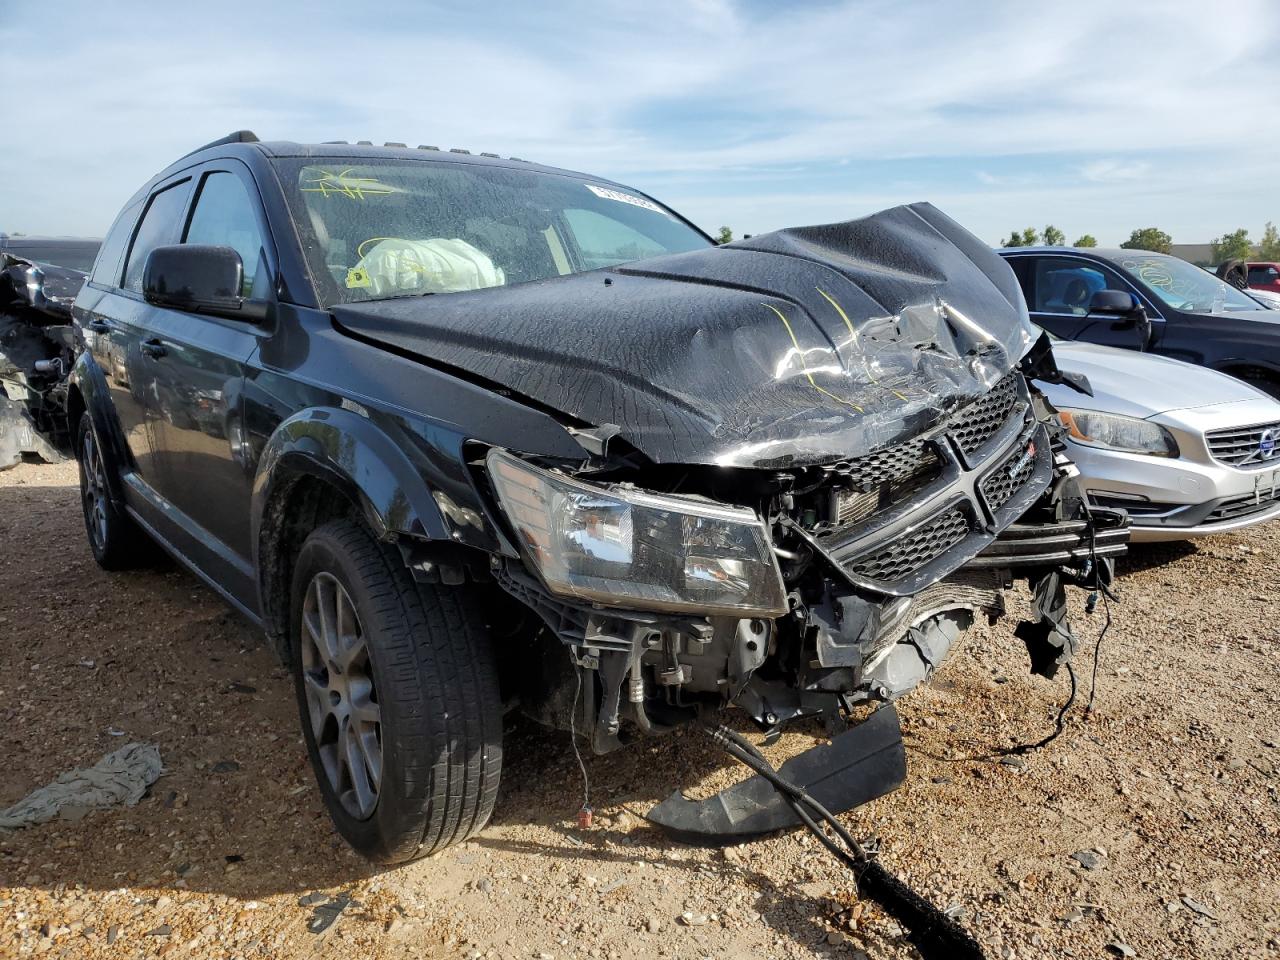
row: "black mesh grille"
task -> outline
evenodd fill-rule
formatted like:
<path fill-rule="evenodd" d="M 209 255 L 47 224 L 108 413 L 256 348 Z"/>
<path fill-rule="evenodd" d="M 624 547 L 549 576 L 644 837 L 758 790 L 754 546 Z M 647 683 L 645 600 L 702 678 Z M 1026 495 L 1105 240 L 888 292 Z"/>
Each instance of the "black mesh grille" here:
<path fill-rule="evenodd" d="M 1207 516 L 1206 523 L 1221 522 L 1244 517 L 1271 509 L 1280 503 L 1280 486 L 1273 490 L 1269 488 L 1260 490 L 1258 494 L 1249 494 L 1225 500 Z"/>
<path fill-rule="evenodd" d="M 1014 453 L 980 482 L 980 487 L 989 507 L 993 511 L 999 510 L 1030 478 L 1035 468 L 1035 460 L 1033 456 L 1026 456 L 1026 447 L 1020 446 Z"/>
<path fill-rule="evenodd" d="M 1018 400 L 1017 371 L 1010 373 L 995 385 L 986 395 L 954 414 L 947 430 L 966 454 L 973 454 L 1007 422 Z"/>
<path fill-rule="evenodd" d="M 1205 435 L 1212 456 L 1220 462 L 1235 466 L 1275 465 L 1280 467 L 1280 460 L 1273 460 L 1280 451 L 1280 422 L 1245 427 L 1210 431 Z"/>
<path fill-rule="evenodd" d="M 848 477 L 854 489 L 865 492 L 877 489 L 883 484 L 897 482 L 919 474 L 936 470 L 938 466 L 937 457 L 922 438 L 916 438 L 856 459 L 838 464 L 832 468 L 834 473 Z"/>
<path fill-rule="evenodd" d="M 966 538 L 970 531 L 970 521 L 960 509 L 954 509 L 930 521 L 914 533 L 897 541 L 883 551 L 851 561 L 847 566 L 850 572 L 868 579 L 888 583 L 895 582 L 920 569 Z"/>

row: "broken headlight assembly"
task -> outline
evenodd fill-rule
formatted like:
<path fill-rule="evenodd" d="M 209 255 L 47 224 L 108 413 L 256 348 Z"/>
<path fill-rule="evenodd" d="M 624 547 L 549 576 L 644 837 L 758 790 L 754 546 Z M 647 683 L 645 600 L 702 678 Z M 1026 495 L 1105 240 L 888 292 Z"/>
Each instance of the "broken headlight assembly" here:
<path fill-rule="evenodd" d="M 537 467 L 495 448 L 487 455 L 488 472 L 504 512 L 514 528 L 527 558 L 551 593 L 609 606 L 744 617 L 775 617 L 787 611 L 783 582 L 763 523 L 753 510 L 580 481 Z"/>
<path fill-rule="evenodd" d="M 1135 454 L 1171 458 L 1179 457 L 1179 448 L 1172 434 L 1160 425 L 1141 419 L 1080 409 L 1060 409 L 1058 415 L 1073 441 L 1086 445 Z"/>

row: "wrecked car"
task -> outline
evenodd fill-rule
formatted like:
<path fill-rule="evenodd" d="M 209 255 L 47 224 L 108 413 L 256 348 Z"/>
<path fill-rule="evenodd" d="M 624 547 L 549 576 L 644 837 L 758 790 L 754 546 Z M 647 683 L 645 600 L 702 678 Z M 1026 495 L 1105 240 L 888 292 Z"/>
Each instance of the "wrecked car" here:
<path fill-rule="evenodd" d="M 602 752 L 685 725 L 706 711 L 736 703 L 767 731 L 800 717 L 823 716 L 835 729 L 858 703 L 894 701 L 928 677 L 975 617 L 1004 614 L 1003 590 L 1018 576 L 1029 579 L 1037 600 L 1019 631 L 1037 671 L 1050 676 L 1075 650 L 1062 595 L 1067 584 L 1104 581 L 1127 536 L 1123 513 L 1087 511 L 1029 375 L 1055 380 L 1051 350 L 1030 324 L 1013 272 L 973 236 L 927 203 L 892 209 L 860 221 L 781 231 L 722 247 L 658 201 L 618 183 L 511 159 L 404 145 L 263 143 L 244 131 L 183 157 L 144 186 L 121 212 L 74 307 L 85 342 L 69 387 L 89 543 L 102 567 L 122 570 L 160 543 L 264 630 L 293 673 L 307 749 L 336 828 L 364 856 L 402 862 L 464 839 L 487 822 L 499 783 L 504 709 L 517 707 Z M 890 789 L 902 766 L 892 707 L 876 712 L 894 768 L 863 792 Z"/>
<path fill-rule="evenodd" d="M 98 241 L 88 240 L 0 235 L 0 470 L 12 466 L 28 456 L 54 463 L 71 454 L 71 440 L 67 428 L 65 404 L 67 381 L 77 350 L 70 309 L 98 250 Z"/>

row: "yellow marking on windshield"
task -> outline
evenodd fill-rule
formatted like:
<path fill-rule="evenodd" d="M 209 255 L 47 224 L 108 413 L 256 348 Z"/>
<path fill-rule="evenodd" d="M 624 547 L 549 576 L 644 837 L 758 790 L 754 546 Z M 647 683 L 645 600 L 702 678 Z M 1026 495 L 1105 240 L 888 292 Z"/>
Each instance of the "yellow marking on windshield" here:
<path fill-rule="evenodd" d="M 838 396 L 820 386 L 815 380 L 812 374 L 804 362 L 802 349 L 790 323 L 781 311 L 767 303 L 761 304 L 774 312 L 782 322 L 788 333 L 802 365 L 802 369 L 812 387 L 821 393 L 860 412 L 864 412 L 862 407 L 852 402 Z"/>
<path fill-rule="evenodd" d="M 838 302 L 830 295 L 820 288 L 815 288 L 835 309 L 851 334 L 851 342 L 855 344 L 859 341 L 858 335 L 846 313 Z M 891 392 L 901 400 L 907 401 L 908 397 L 897 390 L 890 388 Z M 868 371 L 868 376 L 873 384 L 879 382 Z"/>
<path fill-rule="evenodd" d="M 394 188 L 384 184 L 375 178 L 351 176 L 353 168 L 348 168 L 337 173 L 323 171 L 317 176 L 304 179 L 303 183 L 312 185 L 300 187 L 301 191 L 317 193 L 325 197 L 334 196 L 342 196 L 355 200 L 362 200 L 369 196 L 385 195 L 400 192 Z"/>

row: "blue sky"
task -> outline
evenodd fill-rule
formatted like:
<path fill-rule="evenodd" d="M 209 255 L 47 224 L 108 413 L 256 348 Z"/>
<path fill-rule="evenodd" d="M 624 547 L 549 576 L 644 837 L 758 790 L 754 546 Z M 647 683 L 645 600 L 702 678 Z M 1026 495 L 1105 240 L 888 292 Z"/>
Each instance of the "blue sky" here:
<path fill-rule="evenodd" d="M 1017 228 L 1055 223 L 1073 239 L 1086 232 L 1111 245 L 1137 227 L 1159 225 L 1180 242 L 1202 242 L 1243 225 L 1257 238 L 1266 219 L 1280 219 L 1280 9 L 1272 0 L 1231 3 L 1075 1 L 1048 6 L 1023 3 L 830 2 L 430 3 L 225 2 L 199 5 L 44 1 L 15 17 L 21 0 L 0 0 L 0 82 L 8 108 L 0 160 L 0 230 L 100 235 L 124 200 L 149 176 L 184 152 L 237 128 L 253 129 L 264 139 L 406 141 L 491 151 L 592 172 L 634 185 L 673 205 L 709 230 L 728 223 L 739 233 L 855 217 L 902 202 L 930 200 L 991 243 Z"/>

